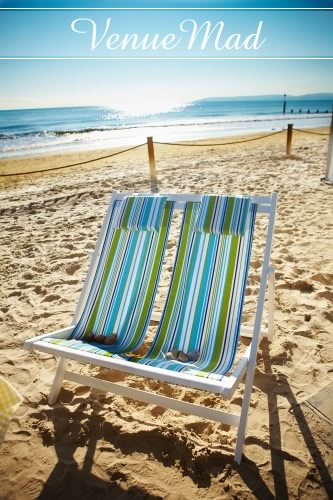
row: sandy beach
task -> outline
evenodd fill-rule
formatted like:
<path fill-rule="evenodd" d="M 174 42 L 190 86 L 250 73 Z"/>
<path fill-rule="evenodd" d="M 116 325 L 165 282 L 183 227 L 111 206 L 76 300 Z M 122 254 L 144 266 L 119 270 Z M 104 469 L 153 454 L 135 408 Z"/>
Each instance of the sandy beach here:
<path fill-rule="evenodd" d="M 233 460 L 236 431 L 226 426 L 65 382 L 57 403 L 52 407 L 46 402 L 58 361 L 52 355 L 26 352 L 22 347 L 25 339 L 70 325 L 89 262 L 112 191 L 148 192 L 151 187 L 146 146 L 107 159 L 43 173 L 11 177 L 1 175 L 61 167 L 114 153 L 107 150 L 0 160 L 0 222 L 1 230 L 0 283 L 0 374 L 15 386 L 25 399 L 13 417 L 0 453 L 1 500 L 63 499 L 212 499 L 287 498 L 324 499 L 333 497 L 333 415 L 326 415 L 318 401 L 332 397 L 333 275 L 333 186 L 320 181 L 326 170 L 328 136 L 294 131 L 292 155 L 287 158 L 285 150 L 286 134 L 278 134 L 261 140 L 226 146 L 213 144 L 241 140 L 237 138 L 207 141 L 207 147 L 154 145 L 159 192 L 216 193 L 265 195 L 277 191 L 279 196 L 272 262 L 276 268 L 275 335 L 272 344 L 263 339 L 260 344 L 242 463 L 239 467 Z M 228 404 L 216 395 L 165 384 L 95 367 L 79 365 L 80 372 L 213 407 L 240 406 L 240 391 Z M 257 260 L 254 252 L 244 312 L 245 322 L 251 325 L 259 279 Z M 172 267 L 172 250 L 176 246 L 171 243 L 164 267 L 155 310 L 162 308 Z M 142 351 L 147 348 L 154 332 L 152 325 Z M 328 129 L 315 129 L 315 133 L 328 133 Z"/>

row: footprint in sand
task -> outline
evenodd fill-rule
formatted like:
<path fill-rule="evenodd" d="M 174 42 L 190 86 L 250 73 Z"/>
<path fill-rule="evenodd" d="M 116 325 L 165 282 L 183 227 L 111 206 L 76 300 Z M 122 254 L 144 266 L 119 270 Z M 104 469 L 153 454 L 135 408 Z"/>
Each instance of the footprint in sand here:
<path fill-rule="evenodd" d="M 80 269 L 81 265 L 81 264 L 76 263 L 78 264 L 72 264 L 66 267 L 65 270 L 66 274 L 71 275 L 73 275 L 76 271 Z"/>
<path fill-rule="evenodd" d="M 212 430 L 212 424 L 208 422 L 190 422 L 192 423 L 184 424 L 184 428 L 189 431 L 194 432 L 199 435 L 207 432 Z"/>
<path fill-rule="evenodd" d="M 320 358 L 323 363 L 332 363 L 333 361 L 333 348 L 331 347 L 324 347 L 324 348 L 320 350 L 319 354 Z"/>
<path fill-rule="evenodd" d="M 295 336 L 300 336 L 310 338 L 314 338 L 315 334 L 316 333 L 310 330 L 305 330 L 299 329 L 301 330 L 296 330 L 294 333 Z"/>
<path fill-rule="evenodd" d="M 186 402 L 193 403 L 195 401 L 195 397 L 193 395 L 189 394 L 185 394 L 183 398 L 184 401 Z"/>
<path fill-rule="evenodd" d="M 280 284 L 276 286 L 276 289 L 289 289 L 298 290 L 301 292 L 306 293 L 310 293 L 314 291 L 315 289 L 313 284 L 305 280 L 298 280 L 294 282 L 287 282 Z"/>
<path fill-rule="evenodd" d="M 30 286 L 34 286 L 32 284 L 24 282 L 17 282 L 17 287 L 22 289 L 26 289 L 32 287 Z"/>
<path fill-rule="evenodd" d="M 73 250 L 75 248 L 73 244 L 71 243 L 66 243 L 62 246 L 64 246 L 64 248 L 66 248 L 70 250 Z"/>
<path fill-rule="evenodd" d="M 299 451 L 303 451 L 303 444 L 301 436 L 295 430 L 295 429 L 290 428 L 286 428 L 282 433 L 282 443 L 285 449 L 290 452 L 291 450 L 292 452 Z M 288 424 L 284 422 L 283 421 L 282 426 L 282 427 L 286 427 Z"/>
<path fill-rule="evenodd" d="M 48 295 L 44 298 L 42 302 L 53 302 L 58 300 L 62 297 L 59 295 L 55 294 L 51 294 L 49 295 Z"/>
<path fill-rule="evenodd" d="M 155 407 L 154 407 L 150 410 L 150 414 L 155 418 L 159 417 L 164 415 L 164 414 L 167 410 L 167 409 L 157 406 Z"/>
<path fill-rule="evenodd" d="M 45 295 L 47 293 L 46 289 L 45 289 L 40 285 L 36 285 L 33 290 L 37 295 Z"/>
<path fill-rule="evenodd" d="M 327 285 L 331 285 L 333 282 L 333 274 L 327 273 L 316 273 L 318 274 L 314 274 L 311 278 L 312 280 L 320 282 L 322 284 Z"/>
<path fill-rule="evenodd" d="M 326 290 L 318 292 L 318 296 L 327 300 L 332 303 L 333 303 L 333 292 L 332 292 L 328 290 Z"/>
<path fill-rule="evenodd" d="M 292 284 L 294 289 L 299 290 L 302 292 L 309 293 L 313 292 L 314 290 L 314 285 L 305 280 L 299 280 L 297 281 L 296 281 Z"/>
<path fill-rule="evenodd" d="M 324 313 L 323 314 L 326 319 L 332 323 L 333 323 L 333 313 L 328 311 L 324 311 Z"/>

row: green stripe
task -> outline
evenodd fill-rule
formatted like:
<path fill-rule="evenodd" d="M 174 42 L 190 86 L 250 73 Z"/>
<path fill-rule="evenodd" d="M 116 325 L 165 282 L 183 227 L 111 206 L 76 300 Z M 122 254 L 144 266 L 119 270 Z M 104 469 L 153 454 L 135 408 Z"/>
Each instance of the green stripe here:
<path fill-rule="evenodd" d="M 126 229 L 129 224 L 129 220 L 134 202 L 135 202 L 136 198 L 132 197 L 128 197 L 126 205 L 126 208 L 122 219 L 121 228 Z"/>

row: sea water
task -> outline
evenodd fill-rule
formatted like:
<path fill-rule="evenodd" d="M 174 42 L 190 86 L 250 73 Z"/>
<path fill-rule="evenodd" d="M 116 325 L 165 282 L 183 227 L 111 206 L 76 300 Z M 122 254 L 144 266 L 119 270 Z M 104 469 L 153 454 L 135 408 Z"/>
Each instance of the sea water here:
<path fill-rule="evenodd" d="M 145 143 L 148 136 L 153 136 L 154 141 L 171 142 L 214 137 L 222 137 L 252 133 L 271 132 L 285 129 L 288 123 L 293 123 L 295 128 L 308 128 L 329 126 L 331 118 L 332 100 L 324 99 L 288 100 L 285 114 L 283 114 L 283 99 L 269 99 L 257 100 L 245 99 L 240 100 L 206 99 L 179 106 L 168 111 L 145 114 L 134 114 L 110 107 L 78 107 L 8 110 L 0 110 L 0 157 L 6 157 L 35 154 L 61 152 L 68 150 L 124 147 Z"/>

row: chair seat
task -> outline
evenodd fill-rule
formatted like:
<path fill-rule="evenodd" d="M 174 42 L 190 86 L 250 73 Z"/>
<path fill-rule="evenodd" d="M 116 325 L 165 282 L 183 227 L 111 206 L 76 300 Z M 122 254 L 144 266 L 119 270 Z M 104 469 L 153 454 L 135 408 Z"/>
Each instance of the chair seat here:
<path fill-rule="evenodd" d="M 210 391 L 230 397 L 226 392 L 230 390 L 232 378 L 228 375 L 203 373 L 196 369 L 194 363 L 181 363 L 177 361 L 167 361 L 164 359 L 156 359 L 147 364 L 139 363 L 143 358 L 130 357 L 123 354 L 110 353 L 111 346 L 102 346 L 98 347 L 85 341 L 57 339 L 53 338 L 51 339 L 43 339 L 35 343 L 35 349 L 65 358 L 106 368 L 120 370 L 130 374 L 152 378 L 162 381 L 185 386 L 196 389 Z M 175 368 L 185 368 L 185 365 L 192 368 L 185 372 L 180 372 Z"/>
<path fill-rule="evenodd" d="M 169 371 L 176 372 L 183 374 L 193 375 L 202 378 L 207 378 L 212 380 L 221 381 L 225 376 L 225 372 L 221 370 L 215 373 L 210 371 L 209 367 L 204 362 L 199 360 L 195 362 L 181 362 L 177 360 L 168 360 L 164 355 L 154 358 L 140 357 L 122 355 L 120 356 L 115 350 L 113 346 L 105 345 L 92 342 L 88 342 L 83 340 L 48 338 L 41 341 L 56 347 L 60 346 L 71 350 L 80 351 L 110 358 L 113 357 L 124 360 L 129 362 Z"/>

